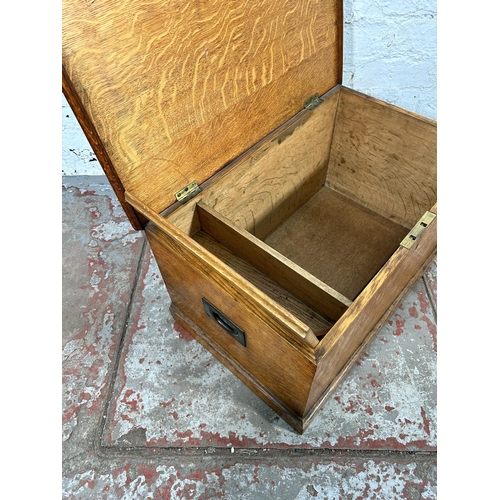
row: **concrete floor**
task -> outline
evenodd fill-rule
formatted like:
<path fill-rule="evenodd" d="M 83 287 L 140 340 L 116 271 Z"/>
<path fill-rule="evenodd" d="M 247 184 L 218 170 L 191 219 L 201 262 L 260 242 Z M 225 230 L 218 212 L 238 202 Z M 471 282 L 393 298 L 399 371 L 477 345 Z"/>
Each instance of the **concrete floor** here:
<path fill-rule="evenodd" d="M 413 289 L 302 437 L 294 431 L 173 321 L 169 311 L 170 300 L 143 233 L 133 231 L 105 177 L 63 177 L 63 333 L 62 436 L 63 474 L 62 499 L 139 499 L 148 498 L 203 499 L 213 498 L 236 499 L 437 499 L 436 464 L 436 333 L 437 273 L 435 261 Z"/>

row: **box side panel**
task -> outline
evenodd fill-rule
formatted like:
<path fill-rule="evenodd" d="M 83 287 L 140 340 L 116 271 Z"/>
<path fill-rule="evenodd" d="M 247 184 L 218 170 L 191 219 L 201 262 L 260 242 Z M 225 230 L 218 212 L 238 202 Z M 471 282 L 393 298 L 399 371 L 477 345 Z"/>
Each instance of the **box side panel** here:
<path fill-rule="evenodd" d="M 307 407 L 307 418 L 309 422 L 344 377 L 376 333 L 404 297 L 407 290 L 423 273 L 435 254 L 437 246 L 437 217 L 427 228 L 410 249 L 400 247 L 353 303 L 351 307 L 335 325 L 317 348 L 318 367 Z"/>
<path fill-rule="evenodd" d="M 158 213 L 175 201 L 174 194 L 193 180 L 201 183 L 303 108 L 305 100 L 315 93 L 322 94 L 341 82 L 339 48 L 342 22 L 337 3 L 302 0 L 266 2 L 260 1 L 166 2 L 159 0 L 126 2 L 115 0 L 96 2 L 64 0 L 62 5 L 63 33 L 63 63 L 126 189 Z"/>
<path fill-rule="evenodd" d="M 207 334 L 222 352 L 226 352 L 228 357 L 233 358 L 273 393 L 277 395 L 283 402 L 300 415 L 304 413 L 316 367 L 312 359 L 308 359 L 297 349 L 286 341 L 225 289 L 217 285 L 216 281 L 208 278 L 201 270 L 204 262 L 188 262 L 182 258 L 173 246 L 171 240 L 159 229 L 153 225 L 148 225 L 145 230 L 172 300 L 175 305 Z M 203 298 L 245 332 L 246 347 L 239 343 L 210 317 L 206 313 L 202 302 Z"/>
<path fill-rule="evenodd" d="M 342 88 L 333 139 L 327 181 L 331 187 L 380 214 L 391 219 L 407 228 L 411 228 L 437 201 L 437 130 L 436 123 L 385 103 L 376 99 Z"/>

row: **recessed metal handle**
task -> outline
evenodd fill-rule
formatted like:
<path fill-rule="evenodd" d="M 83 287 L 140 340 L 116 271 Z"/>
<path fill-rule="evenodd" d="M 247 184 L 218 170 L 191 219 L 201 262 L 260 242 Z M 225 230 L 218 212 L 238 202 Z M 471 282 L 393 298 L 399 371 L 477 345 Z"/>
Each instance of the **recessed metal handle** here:
<path fill-rule="evenodd" d="M 205 311 L 209 317 L 234 338 L 241 344 L 246 348 L 246 343 L 245 334 L 243 330 L 236 325 L 230 320 L 222 313 L 205 299 L 203 297 L 202 300 Z"/>

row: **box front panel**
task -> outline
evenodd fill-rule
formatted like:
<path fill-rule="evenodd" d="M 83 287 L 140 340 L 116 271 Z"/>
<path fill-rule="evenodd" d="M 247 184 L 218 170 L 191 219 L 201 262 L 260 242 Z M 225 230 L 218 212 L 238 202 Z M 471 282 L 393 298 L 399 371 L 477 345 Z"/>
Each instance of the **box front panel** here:
<path fill-rule="evenodd" d="M 204 263 L 189 264 L 177 254 L 171 240 L 157 227 L 149 225 L 146 230 L 147 235 L 173 303 L 205 331 L 229 357 L 233 357 L 264 385 L 282 401 L 300 415 L 304 413 L 316 367 L 310 359 L 281 337 L 233 296 L 216 284 L 214 280 L 210 280 L 202 270 Z M 224 326 L 228 322 L 240 328 L 244 333 L 246 347 L 228 331 Z M 222 317 L 223 326 L 207 313 L 203 299 L 217 310 Z"/>

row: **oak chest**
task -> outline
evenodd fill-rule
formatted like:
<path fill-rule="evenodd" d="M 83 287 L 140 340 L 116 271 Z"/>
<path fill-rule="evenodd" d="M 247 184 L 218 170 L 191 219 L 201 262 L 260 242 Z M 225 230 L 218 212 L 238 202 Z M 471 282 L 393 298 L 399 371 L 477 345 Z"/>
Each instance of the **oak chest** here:
<path fill-rule="evenodd" d="M 63 0 L 63 90 L 134 228 L 145 231 L 171 297 L 173 317 L 297 431 L 302 433 L 436 253 L 436 122 L 342 87 L 342 1 L 301 0 L 184 2 Z"/>

